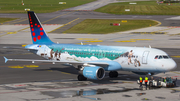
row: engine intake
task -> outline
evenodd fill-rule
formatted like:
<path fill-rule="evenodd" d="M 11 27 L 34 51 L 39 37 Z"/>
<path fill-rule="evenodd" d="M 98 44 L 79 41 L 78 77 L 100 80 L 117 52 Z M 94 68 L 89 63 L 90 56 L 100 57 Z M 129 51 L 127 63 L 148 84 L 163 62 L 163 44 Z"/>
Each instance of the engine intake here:
<path fill-rule="evenodd" d="M 89 79 L 98 80 L 102 80 L 103 79 L 105 75 L 105 70 L 101 67 L 97 66 L 93 66 L 91 67 L 84 67 L 83 72 L 84 77 L 88 78 Z"/>

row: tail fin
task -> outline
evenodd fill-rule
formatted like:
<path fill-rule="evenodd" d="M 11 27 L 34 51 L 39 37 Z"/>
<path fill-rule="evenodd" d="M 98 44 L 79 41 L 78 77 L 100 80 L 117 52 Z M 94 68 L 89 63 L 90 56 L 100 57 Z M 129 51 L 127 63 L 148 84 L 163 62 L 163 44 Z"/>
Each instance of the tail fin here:
<path fill-rule="evenodd" d="M 39 20 L 36 15 L 33 11 L 28 11 L 28 14 L 30 27 L 32 39 L 33 44 L 52 44 L 53 43 L 49 38 L 45 32 Z"/>

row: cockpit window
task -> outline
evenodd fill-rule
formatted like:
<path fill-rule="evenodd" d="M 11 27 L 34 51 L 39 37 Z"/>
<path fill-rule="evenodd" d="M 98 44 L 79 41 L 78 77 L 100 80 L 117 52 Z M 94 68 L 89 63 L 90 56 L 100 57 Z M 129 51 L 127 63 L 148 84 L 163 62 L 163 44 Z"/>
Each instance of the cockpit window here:
<path fill-rule="evenodd" d="M 162 56 L 159 56 L 159 59 L 162 59 Z"/>
<path fill-rule="evenodd" d="M 155 59 L 168 59 L 171 58 L 167 55 L 157 55 L 156 54 Z"/>
<path fill-rule="evenodd" d="M 164 55 L 163 57 L 164 59 L 168 59 L 169 57 Z"/>
<path fill-rule="evenodd" d="M 155 56 L 155 59 L 158 59 L 158 56 Z"/>

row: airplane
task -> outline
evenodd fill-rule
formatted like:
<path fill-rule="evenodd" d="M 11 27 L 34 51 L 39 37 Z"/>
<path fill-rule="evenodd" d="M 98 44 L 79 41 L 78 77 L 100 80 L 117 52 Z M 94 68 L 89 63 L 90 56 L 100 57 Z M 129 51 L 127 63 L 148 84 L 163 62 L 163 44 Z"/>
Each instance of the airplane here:
<path fill-rule="evenodd" d="M 132 47 L 116 46 L 112 46 L 90 45 L 83 45 L 69 44 L 65 44 L 55 43 L 51 41 L 47 35 L 36 14 L 32 11 L 27 11 L 28 15 L 32 39 L 33 44 L 26 45 L 25 48 L 26 49 L 31 52 L 46 59 L 47 60 L 25 59 L 7 59 L 5 56 L 5 63 L 8 61 L 31 61 L 32 63 L 39 62 L 48 62 L 53 64 L 57 63 L 70 65 L 76 68 L 79 72 L 79 74 L 77 78 L 79 81 L 84 81 L 88 79 L 95 80 L 102 80 L 105 76 L 105 71 L 109 71 L 109 77 L 111 78 L 118 77 L 118 72 L 116 71 L 130 71 L 139 75 L 144 74 L 154 75 L 156 73 L 164 73 L 171 70 L 176 68 L 177 66 L 175 62 L 172 58 L 169 57 L 167 53 L 161 50 L 149 47 L 150 48 L 142 47 Z"/>

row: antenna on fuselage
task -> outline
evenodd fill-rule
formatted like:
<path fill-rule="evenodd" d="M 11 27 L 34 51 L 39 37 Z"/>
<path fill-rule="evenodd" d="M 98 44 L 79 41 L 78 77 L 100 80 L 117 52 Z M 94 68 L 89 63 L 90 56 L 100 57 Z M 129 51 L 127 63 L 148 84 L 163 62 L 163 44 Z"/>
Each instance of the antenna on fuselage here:
<path fill-rule="evenodd" d="M 151 48 L 150 44 L 149 47 L 150 48 Z"/>

